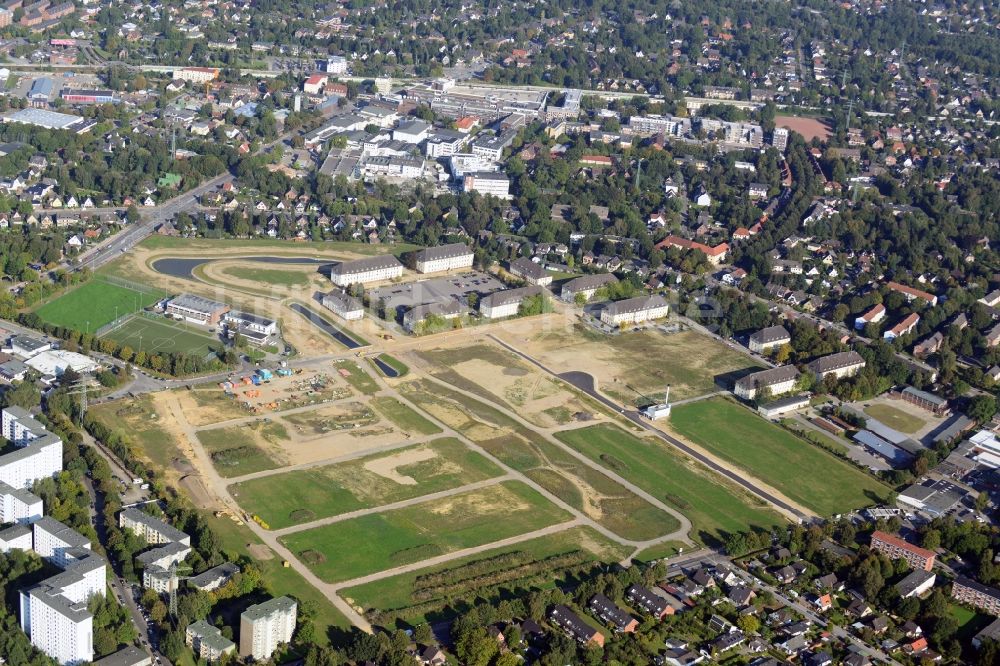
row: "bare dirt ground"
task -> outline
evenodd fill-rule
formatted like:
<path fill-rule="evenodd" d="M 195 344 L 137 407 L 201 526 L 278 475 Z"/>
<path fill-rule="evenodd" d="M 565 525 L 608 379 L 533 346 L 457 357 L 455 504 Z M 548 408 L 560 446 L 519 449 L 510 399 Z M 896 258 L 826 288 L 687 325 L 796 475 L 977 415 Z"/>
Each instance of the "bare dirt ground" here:
<path fill-rule="evenodd" d="M 430 449 L 422 447 L 405 451 L 388 456 L 375 459 L 364 464 L 365 469 L 402 485 L 418 485 L 417 481 L 411 477 L 399 473 L 398 468 L 408 465 L 433 459 L 437 457 L 437 453 Z"/>
<path fill-rule="evenodd" d="M 814 137 L 817 137 L 824 142 L 831 134 L 831 130 L 829 120 L 825 118 L 814 118 L 790 116 L 775 116 L 775 124 L 780 127 L 783 127 L 796 132 L 803 136 L 807 142 L 811 141 Z"/>
<path fill-rule="evenodd" d="M 452 340 L 445 346 L 426 352 L 406 355 L 407 362 L 450 383 L 459 382 L 461 387 L 469 389 L 491 400 L 498 400 L 515 410 L 534 425 L 545 428 L 564 426 L 572 422 L 574 414 L 588 411 L 588 406 L 573 393 L 567 390 L 547 374 L 523 362 L 519 358 L 492 342 L 471 344 L 458 340 Z"/>

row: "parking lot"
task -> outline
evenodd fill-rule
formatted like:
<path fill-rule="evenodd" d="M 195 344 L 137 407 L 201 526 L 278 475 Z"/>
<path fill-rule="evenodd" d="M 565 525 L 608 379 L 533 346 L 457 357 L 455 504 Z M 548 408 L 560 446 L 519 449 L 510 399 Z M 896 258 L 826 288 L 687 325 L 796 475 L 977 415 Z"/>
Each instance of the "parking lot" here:
<path fill-rule="evenodd" d="M 457 302 L 468 308 L 468 296 L 473 293 L 482 296 L 505 288 L 504 284 L 491 275 L 475 271 L 470 271 L 461 274 L 427 279 L 409 283 L 391 285 L 371 290 L 370 294 L 373 304 L 380 299 L 384 301 L 387 311 L 394 311 L 398 315 L 417 305 L 432 303 L 444 303 Z"/>
<path fill-rule="evenodd" d="M 47 73 L 43 76 L 53 79 L 52 99 L 56 99 L 59 95 L 59 91 L 63 88 L 100 88 L 104 87 L 98 78 L 92 74 L 80 74 L 69 72 L 61 73 Z M 16 71 L 11 73 L 11 78 L 17 80 L 16 84 L 6 91 L 9 96 L 24 98 L 30 89 L 35 78 L 42 78 L 42 75 L 32 74 L 22 74 Z"/>

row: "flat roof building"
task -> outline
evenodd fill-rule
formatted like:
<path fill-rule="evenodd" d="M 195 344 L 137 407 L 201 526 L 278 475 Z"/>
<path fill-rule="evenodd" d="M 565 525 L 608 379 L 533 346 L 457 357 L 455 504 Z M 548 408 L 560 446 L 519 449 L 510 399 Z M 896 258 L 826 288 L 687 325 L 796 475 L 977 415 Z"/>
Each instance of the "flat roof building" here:
<path fill-rule="evenodd" d="M 902 579 L 896 586 L 901 598 L 917 597 L 920 596 L 932 588 L 936 580 L 936 575 L 932 572 L 921 570 L 915 570 Z"/>
<path fill-rule="evenodd" d="M 0 481 L 15 489 L 29 489 L 38 480 L 55 476 L 62 470 L 62 441 L 58 436 L 47 431 L 43 425 L 33 418 L 27 410 L 17 406 L 9 406 L 0 411 L 0 435 L 19 448 L 0 456 Z"/>
<path fill-rule="evenodd" d="M 153 662 L 151 655 L 142 649 L 133 645 L 129 645 L 121 650 L 95 662 L 93 666 L 152 666 Z"/>
<path fill-rule="evenodd" d="M 173 298 L 167 303 L 166 312 L 178 318 L 195 323 L 205 325 L 216 325 L 220 323 L 223 317 L 230 309 L 229 305 L 191 294 L 182 294 Z"/>
<path fill-rule="evenodd" d="M 285 595 L 247 608 L 240 616 L 240 655 L 245 658 L 250 657 L 256 660 L 267 660 L 277 649 L 279 645 L 289 643 L 296 627 L 297 603 Z"/>
<path fill-rule="evenodd" d="M 35 108 L 27 108 L 21 110 L 4 113 L 2 116 L 3 122 L 24 124 L 41 127 L 46 129 L 65 130 L 74 130 L 81 129 L 85 123 L 84 117 Z"/>
<path fill-rule="evenodd" d="M 209 662 L 219 661 L 223 655 L 234 653 L 236 648 L 235 643 L 222 635 L 220 629 L 202 619 L 189 625 L 185 631 L 185 642 L 195 653 L 199 659 L 203 659 Z"/>

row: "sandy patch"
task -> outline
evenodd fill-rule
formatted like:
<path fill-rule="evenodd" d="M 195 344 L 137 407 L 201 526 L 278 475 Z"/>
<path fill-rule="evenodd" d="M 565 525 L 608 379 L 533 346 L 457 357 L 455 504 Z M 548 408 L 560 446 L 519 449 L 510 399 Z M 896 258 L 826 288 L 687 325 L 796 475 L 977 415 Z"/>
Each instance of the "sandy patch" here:
<path fill-rule="evenodd" d="M 378 475 L 402 485 L 417 485 L 417 481 L 411 477 L 402 474 L 397 471 L 399 467 L 426 461 L 437 457 L 437 453 L 429 448 L 417 448 L 373 460 L 364 464 L 365 469 Z"/>
<path fill-rule="evenodd" d="M 775 125 L 797 132 L 808 142 L 817 137 L 824 142 L 831 134 L 830 124 L 828 119 L 823 118 L 821 119 L 804 117 L 784 116 L 775 116 Z"/>
<path fill-rule="evenodd" d="M 179 483 L 184 490 L 189 496 L 196 507 L 200 509 L 216 509 L 221 507 L 209 493 L 201 479 L 197 475 L 190 474 L 181 478 Z"/>
<path fill-rule="evenodd" d="M 530 504 L 502 486 L 492 486 L 489 490 L 460 495 L 432 502 L 426 509 L 430 512 L 437 515 L 453 515 L 457 520 L 461 520 L 466 516 L 478 516 L 487 515 L 500 516 L 531 509 Z"/>
<path fill-rule="evenodd" d="M 256 560 L 261 561 L 270 560 L 274 558 L 275 556 L 272 550 L 267 546 L 263 544 L 248 544 L 247 549 L 251 557 Z"/>

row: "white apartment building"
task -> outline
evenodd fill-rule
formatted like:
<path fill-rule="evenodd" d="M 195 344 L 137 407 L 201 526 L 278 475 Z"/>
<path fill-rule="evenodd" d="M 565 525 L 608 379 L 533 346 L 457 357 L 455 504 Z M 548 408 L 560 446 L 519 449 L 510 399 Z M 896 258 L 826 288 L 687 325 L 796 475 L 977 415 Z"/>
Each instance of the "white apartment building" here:
<path fill-rule="evenodd" d="M 599 289 L 607 285 L 613 284 L 618 282 L 617 278 L 613 275 L 609 273 L 596 273 L 598 274 L 586 275 L 573 279 L 563 284 L 560 294 L 562 300 L 570 302 L 574 301 L 578 295 L 582 295 L 584 299 L 589 301 Z"/>
<path fill-rule="evenodd" d="M 468 136 L 462 133 L 449 130 L 436 130 L 427 137 L 427 142 L 425 145 L 425 155 L 430 158 L 435 158 L 450 157 L 459 153 L 463 148 L 468 140 Z"/>
<path fill-rule="evenodd" d="M 33 645 L 61 664 L 72 666 L 93 661 L 93 618 L 85 602 L 71 602 L 56 589 L 49 588 L 43 584 L 21 593 L 21 627 L 28 634 Z"/>
<path fill-rule="evenodd" d="M 457 180 L 463 178 L 466 173 L 496 170 L 496 166 L 491 162 L 482 156 L 466 153 L 455 153 L 450 156 L 449 161 L 449 171 L 452 177 Z"/>
<path fill-rule="evenodd" d="M 15 523 L 22 524 L 31 522 L 43 516 L 43 507 L 41 498 L 22 488 L 15 488 L 3 482 L 0 482 L 0 523 Z"/>
<path fill-rule="evenodd" d="M 76 665 L 93 660 L 93 622 L 86 605 L 91 597 L 105 594 L 107 562 L 99 555 L 91 551 L 89 541 L 67 526 L 49 517 L 43 517 L 32 525 L 33 548 L 38 554 L 64 570 L 32 587 L 20 592 L 20 619 L 22 628 L 30 637 L 32 644 L 62 664 Z"/>
<path fill-rule="evenodd" d="M 800 373 L 794 365 L 785 365 L 753 373 L 740 379 L 735 383 L 734 392 L 736 396 L 746 400 L 753 400 L 761 390 L 767 390 L 774 396 L 785 394 L 794 389 Z"/>
<path fill-rule="evenodd" d="M 401 277 L 403 273 L 403 266 L 393 255 L 383 255 L 342 262 L 331 269 L 331 281 L 338 286 L 345 287 L 355 283 L 365 283 L 382 281 Z"/>
<path fill-rule="evenodd" d="M 119 515 L 119 526 L 123 529 L 128 529 L 141 536 L 151 545 L 179 542 L 190 546 L 190 537 L 164 521 L 135 508 L 128 508 L 121 511 Z"/>
<path fill-rule="evenodd" d="M 0 434 L 20 448 L 0 456 L 0 481 L 14 488 L 26 489 L 31 487 L 35 481 L 56 475 L 62 468 L 62 442 L 59 437 L 47 431 L 44 426 L 33 418 L 28 411 L 16 406 L 11 406 L 3 409 L 0 413 Z"/>
<path fill-rule="evenodd" d="M 187 67 L 173 71 L 173 78 L 198 83 L 204 83 L 209 82 L 217 78 L 219 74 L 219 69 L 206 67 Z"/>
<path fill-rule="evenodd" d="M 815 360 L 808 364 L 808 369 L 814 373 L 819 380 L 831 375 L 838 379 L 855 375 L 865 367 L 866 363 L 863 357 L 855 351 L 833 353 Z"/>
<path fill-rule="evenodd" d="M 748 346 L 751 351 L 758 353 L 786 344 L 790 343 L 791 337 L 789 333 L 784 327 L 779 325 L 765 328 L 755 332 L 749 336 Z"/>
<path fill-rule="evenodd" d="M 344 74 L 347 72 L 348 64 L 347 60 L 344 56 L 334 55 L 327 58 L 325 67 L 325 71 L 330 74 Z"/>
<path fill-rule="evenodd" d="M 16 524 L 0 532 L 0 553 L 6 553 L 13 549 L 26 550 L 31 550 L 32 546 L 32 531 L 30 527 L 22 524 Z"/>
<path fill-rule="evenodd" d="M 633 116 L 629 119 L 628 128 L 633 134 L 647 135 L 662 134 L 669 136 L 681 136 L 690 132 L 691 128 L 691 119 L 670 116 L 652 115 L 646 116 Z"/>
<path fill-rule="evenodd" d="M 475 191 L 485 196 L 490 195 L 503 199 L 509 199 L 510 195 L 509 191 L 510 181 L 504 174 L 498 172 L 483 171 L 479 172 L 470 172 L 465 174 L 463 178 L 463 192 L 470 192 Z"/>
<path fill-rule="evenodd" d="M 296 626 L 297 603 L 285 595 L 247 608 L 241 615 L 240 624 L 240 656 L 245 658 L 250 657 L 256 660 L 267 660 L 276 650 L 280 644 L 290 642 Z"/>
<path fill-rule="evenodd" d="M 519 288 L 502 290 L 487 295 L 479 301 L 479 311 L 482 316 L 489 319 L 507 317 L 516 315 L 525 299 L 542 294 L 544 290 L 541 286 L 533 285 Z"/>
<path fill-rule="evenodd" d="M 221 659 L 223 655 L 235 652 L 235 643 L 222 635 L 220 629 L 210 624 L 203 619 L 188 626 L 185 631 L 185 642 L 195 653 L 199 658 L 209 662 L 217 661 Z"/>
<path fill-rule="evenodd" d="M 633 324 L 661 318 L 667 316 L 669 312 L 669 304 L 662 296 L 656 294 L 649 296 L 643 296 L 610 303 L 601 311 L 601 321 L 606 324 L 614 326 L 625 324 Z"/>
<path fill-rule="evenodd" d="M 33 534 L 33 550 L 40 556 L 65 569 L 71 564 L 79 559 L 82 554 L 80 551 L 90 549 L 90 544 L 87 539 L 71 528 L 48 516 L 45 516 L 32 524 Z"/>
<path fill-rule="evenodd" d="M 468 268 L 472 266 L 474 255 L 468 246 L 463 243 L 454 243 L 445 245 L 427 248 L 416 253 L 415 262 L 415 267 L 418 273 L 429 273 Z"/>
<path fill-rule="evenodd" d="M 321 303 L 325 307 L 342 318 L 349 321 L 362 319 L 364 315 L 364 308 L 361 302 L 342 291 L 338 290 L 333 290 L 323 296 Z"/>

